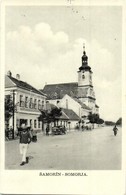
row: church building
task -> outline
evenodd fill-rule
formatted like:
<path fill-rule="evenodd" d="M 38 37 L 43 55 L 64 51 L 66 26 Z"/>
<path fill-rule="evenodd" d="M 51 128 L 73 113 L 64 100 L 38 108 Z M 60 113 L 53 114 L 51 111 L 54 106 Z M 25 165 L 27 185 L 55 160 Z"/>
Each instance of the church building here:
<path fill-rule="evenodd" d="M 83 47 L 82 63 L 77 73 L 78 73 L 78 82 L 63 83 L 57 84 L 49 84 L 45 85 L 43 89 L 39 91 L 41 91 L 47 95 L 47 98 L 48 102 L 58 106 L 62 108 L 71 109 L 81 118 L 84 118 L 88 116 L 90 112 L 91 113 L 94 113 L 99 114 L 99 107 L 96 103 L 96 99 L 94 90 L 93 86 L 92 77 L 93 73 L 90 66 L 88 64 L 88 57 L 86 54 L 85 47 Z"/>

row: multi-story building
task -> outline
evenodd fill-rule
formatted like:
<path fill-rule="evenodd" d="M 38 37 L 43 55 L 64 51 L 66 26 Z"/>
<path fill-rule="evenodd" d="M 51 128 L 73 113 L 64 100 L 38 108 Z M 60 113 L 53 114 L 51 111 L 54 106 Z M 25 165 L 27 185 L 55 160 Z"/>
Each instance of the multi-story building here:
<path fill-rule="evenodd" d="M 14 109 L 13 116 L 10 118 L 9 123 L 9 128 L 10 126 L 13 127 L 15 131 L 22 123 L 24 123 L 28 126 L 32 126 L 32 128 L 38 130 L 38 129 L 42 129 L 42 122 L 38 120 L 38 118 L 40 115 L 40 110 L 45 108 L 46 99 L 46 95 L 42 92 L 41 92 L 29 84 L 21 80 L 20 79 L 20 75 L 18 74 L 17 73 L 16 78 L 12 77 L 12 74 L 9 70 L 8 73 L 5 77 L 5 96 L 9 94 L 12 98 L 14 105 Z"/>

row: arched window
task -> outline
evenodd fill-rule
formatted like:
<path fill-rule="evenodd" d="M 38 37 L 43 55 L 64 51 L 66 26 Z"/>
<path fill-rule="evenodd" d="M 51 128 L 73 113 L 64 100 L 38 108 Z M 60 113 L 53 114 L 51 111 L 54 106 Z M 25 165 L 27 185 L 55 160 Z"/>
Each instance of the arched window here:
<path fill-rule="evenodd" d="M 85 79 L 85 77 L 86 76 L 82 75 L 82 79 Z"/>

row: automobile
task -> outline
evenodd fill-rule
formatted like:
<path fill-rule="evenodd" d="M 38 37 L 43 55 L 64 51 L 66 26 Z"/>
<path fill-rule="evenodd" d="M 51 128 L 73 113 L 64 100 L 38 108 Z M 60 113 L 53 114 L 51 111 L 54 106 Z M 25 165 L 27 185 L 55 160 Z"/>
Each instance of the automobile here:
<path fill-rule="evenodd" d="M 93 128 L 91 123 L 86 123 L 84 127 L 86 130 L 92 130 L 92 128 Z"/>
<path fill-rule="evenodd" d="M 66 134 L 66 128 L 62 126 L 56 126 L 52 128 L 52 135 L 61 135 Z"/>

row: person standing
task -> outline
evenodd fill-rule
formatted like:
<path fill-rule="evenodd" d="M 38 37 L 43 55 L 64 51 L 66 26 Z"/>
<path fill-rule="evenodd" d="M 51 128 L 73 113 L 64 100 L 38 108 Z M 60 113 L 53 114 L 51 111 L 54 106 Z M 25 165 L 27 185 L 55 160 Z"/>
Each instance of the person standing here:
<path fill-rule="evenodd" d="M 20 153 L 22 156 L 22 161 L 20 165 L 21 166 L 26 165 L 24 164 L 28 163 L 28 157 L 26 157 L 27 152 L 29 143 L 31 142 L 31 137 L 29 131 L 28 132 L 27 128 L 25 124 L 22 124 L 20 134 L 19 133 L 20 138 L 19 141 Z"/>
<path fill-rule="evenodd" d="M 49 125 L 47 125 L 46 130 L 46 136 L 49 136 Z"/>
<path fill-rule="evenodd" d="M 113 129 L 114 134 L 116 137 L 118 129 L 116 126 L 116 124 Z"/>

